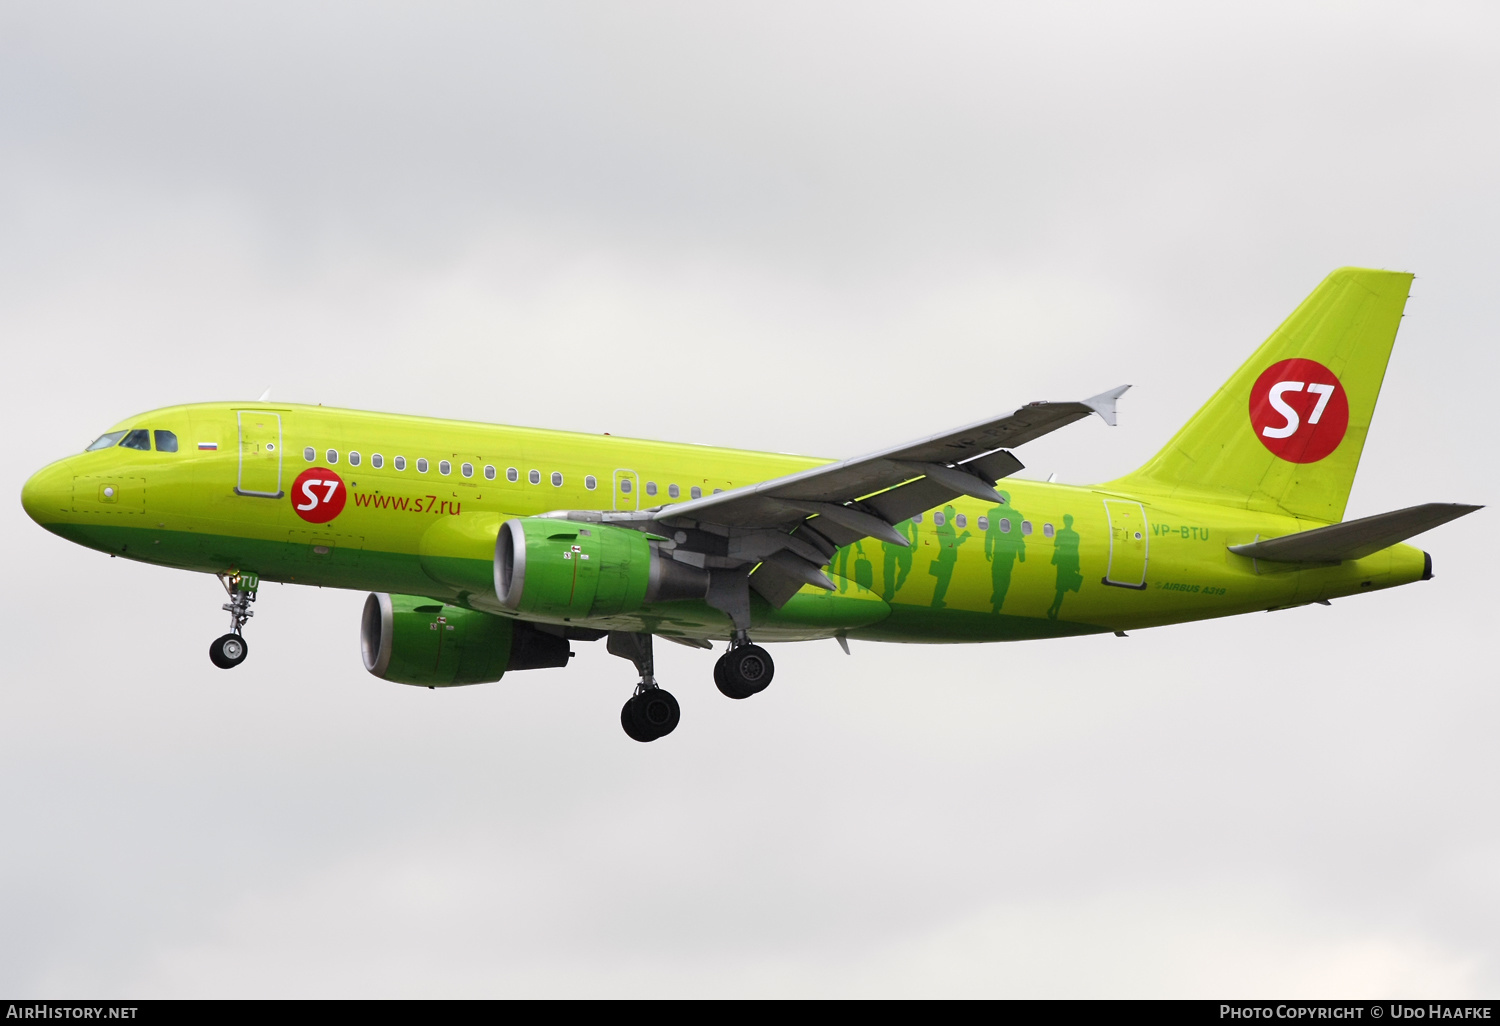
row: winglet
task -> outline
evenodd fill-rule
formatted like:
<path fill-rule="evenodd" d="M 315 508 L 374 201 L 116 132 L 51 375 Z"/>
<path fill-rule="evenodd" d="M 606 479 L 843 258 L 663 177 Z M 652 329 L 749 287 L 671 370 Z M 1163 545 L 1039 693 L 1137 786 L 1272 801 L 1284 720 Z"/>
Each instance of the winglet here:
<path fill-rule="evenodd" d="M 1127 384 L 1115 388 L 1090 398 L 1083 400 L 1081 404 L 1089 408 L 1103 419 L 1109 426 L 1116 426 L 1116 402 L 1131 386 Z"/>

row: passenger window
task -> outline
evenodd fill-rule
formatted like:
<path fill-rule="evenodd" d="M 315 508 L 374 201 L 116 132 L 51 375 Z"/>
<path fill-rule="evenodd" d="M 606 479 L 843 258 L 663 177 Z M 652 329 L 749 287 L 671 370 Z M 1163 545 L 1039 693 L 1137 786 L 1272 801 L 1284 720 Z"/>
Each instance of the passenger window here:
<path fill-rule="evenodd" d="M 119 443 L 120 447 L 149 451 L 151 447 L 149 431 L 145 429 L 130 430 Z"/>
<path fill-rule="evenodd" d="M 593 475 L 587 475 L 585 479 L 585 485 L 588 490 L 595 490 L 597 486 L 597 478 Z"/>
<path fill-rule="evenodd" d="M 678 498 L 680 495 L 680 489 L 678 485 L 674 484 L 670 484 L 668 487 L 668 496 L 671 498 Z"/>
<path fill-rule="evenodd" d="M 160 452 L 178 452 L 178 439 L 174 432 L 164 430 L 155 430 L 154 437 L 156 450 Z"/>
<path fill-rule="evenodd" d="M 1007 518 L 1002 518 L 999 522 L 999 528 L 1002 533 L 1009 533 L 1011 529 L 1011 521 Z"/>
<path fill-rule="evenodd" d="M 351 466 L 356 466 L 360 465 L 361 459 L 361 454 L 357 451 L 350 451 L 348 454 L 348 461 Z"/>
<path fill-rule="evenodd" d="M 1043 533 L 1046 538 L 1054 538 L 1054 525 L 1050 523 L 1045 523 L 1043 527 Z"/>
<path fill-rule="evenodd" d="M 981 515 L 977 521 L 978 530 L 987 532 L 989 529 L 989 521 L 987 516 Z"/>
<path fill-rule="evenodd" d="M 647 481 L 645 488 L 646 494 L 649 496 L 655 496 L 658 490 L 655 481 Z"/>
<path fill-rule="evenodd" d="M 911 518 L 911 519 L 914 524 L 918 524 L 922 523 L 923 519 L 923 515 L 919 513 Z"/>
<path fill-rule="evenodd" d="M 125 431 L 109 432 L 102 435 L 89 445 L 85 451 L 92 451 L 105 449 L 117 445 L 126 433 Z"/>
<path fill-rule="evenodd" d="M 452 468 L 449 460 L 440 460 L 438 467 L 440 474 L 446 476 L 450 474 Z"/>
<path fill-rule="evenodd" d="M 966 515 L 961 513 L 956 515 L 955 521 L 957 528 L 965 528 L 967 525 Z"/>
<path fill-rule="evenodd" d="M 521 479 L 521 475 L 516 472 L 516 467 L 505 467 L 505 480 L 509 481 L 512 485 Z"/>
<path fill-rule="evenodd" d="M 690 486 L 690 497 L 693 499 L 701 498 L 702 494 L 702 489 L 698 486 Z"/>
<path fill-rule="evenodd" d="M 1021 533 L 1025 536 L 1029 536 L 1033 530 L 1031 522 L 1028 520 L 1023 520 L 1021 523 Z"/>
<path fill-rule="evenodd" d="M 630 478 L 622 478 L 620 481 L 620 489 L 622 493 L 630 493 L 632 489 L 632 484 Z"/>
<path fill-rule="evenodd" d="M 564 479 L 562 473 L 558 472 L 553 472 L 550 478 L 551 482 L 554 487 L 558 487 L 562 486 Z"/>
<path fill-rule="evenodd" d="M 326 461 L 330 464 L 336 464 L 339 458 L 339 454 L 337 450 L 333 449 L 328 449 L 326 452 Z"/>
<path fill-rule="evenodd" d="M 720 488 L 715 488 L 712 490 L 713 494 L 718 494 L 724 490 Z"/>
<path fill-rule="evenodd" d="M 933 515 L 933 524 L 940 527 L 946 523 L 945 515 L 941 512 L 935 512 Z"/>
<path fill-rule="evenodd" d="M 304 449 L 304 457 L 307 462 L 313 462 L 316 458 L 316 450 L 310 446 Z"/>
<path fill-rule="evenodd" d="M 396 471 L 404 471 L 406 468 L 407 462 L 405 457 L 397 454 L 394 458 L 393 466 Z"/>
<path fill-rule="evenodd" d="M 461 473 L 464 478 L 471 478 L 473 475 L 473 464 L 465 462 L 460 466 Z"/>
<path fill-rule="evenodd" d="M 492 465 L 486 465 L 484 468 L 484 476 L 486 480 L 495 480 L 496 476 L 496 468 Z"/>
<path fill-rule="evenodd" d="M 536 485 L 540 483 L 540 474 L 539 470 L 533 469 L 528 472 L 528 480 L 532 485 Z"/>
<path fill-rule="evenodd" d="M 418 458 L 416 462 L 416 468 L 418 472 L 424 474 L 428 472 L 429 466 L 428 462 L 426 458 Z"/>
<path fill-rule="evenodd" d="M 376 453 L 371 455 L 371 464 L 374 469 L 381 469 L 384 464 L 383 456 L 379 453 Z"/>

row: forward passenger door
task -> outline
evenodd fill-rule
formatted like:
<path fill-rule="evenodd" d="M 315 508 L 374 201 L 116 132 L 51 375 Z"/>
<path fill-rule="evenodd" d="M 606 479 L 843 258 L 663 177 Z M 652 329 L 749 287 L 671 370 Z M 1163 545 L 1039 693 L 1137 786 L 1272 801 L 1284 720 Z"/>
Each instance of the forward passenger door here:
<path fill-rule="evenodd" d="M 259 410 L 240 410 L 236 412 L 238 428 L 238 478 L 234 493 L 244 496 L 280 498 L 285 494 L 282 485 L 282 455 L 281 418 L 278 412 Z"/>

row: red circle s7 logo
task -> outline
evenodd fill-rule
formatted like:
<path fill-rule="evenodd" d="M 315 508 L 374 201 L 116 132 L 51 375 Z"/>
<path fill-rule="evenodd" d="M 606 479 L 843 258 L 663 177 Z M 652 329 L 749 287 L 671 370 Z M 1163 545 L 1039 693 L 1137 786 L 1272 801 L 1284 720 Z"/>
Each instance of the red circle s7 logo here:
<path fill-rule="evenodd" d="M 291 500 L 297 515 L 306 521 L 317 524 L 327 523 L 339 515 L 345 506 L 347 490 L 339 475 L 330 468 L 308 468 L 298 475 L 291 488 Z"/>
<path fill-rule="evenodd" d="M 1336 450 L 1346 434 L 1349 418 L 1348 399 L 1341 382 L 1328 368 L 1313 360 L 1295 358 L 1274 363 L 1260 375 L 1249 393 L 1249 417 L 1257 438 L 1277 457 L 1295 463 L 1314 463 Z"/>

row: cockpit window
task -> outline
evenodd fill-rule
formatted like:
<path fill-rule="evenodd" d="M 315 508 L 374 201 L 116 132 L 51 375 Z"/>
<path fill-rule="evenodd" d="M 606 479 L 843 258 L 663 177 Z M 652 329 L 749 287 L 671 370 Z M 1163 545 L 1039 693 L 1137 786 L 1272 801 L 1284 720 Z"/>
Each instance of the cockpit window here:
<path fill-rule="evenodd" d="M 150 433 L 147 429 L 136 429 L 128 432 L 119 444 L 123 447 L 147 451 L 151 450 Z"/>
<path fill-rule="evenodd" d="M 178 439 L 174 432 L 164 430 L 154 430 L 155 449 L 160 452 L 178 452 Z"/>
<path fill-rule="evenodd" d="M 87 447 L 85 451 L 91 451 L 100 450 L 115 446 L 125 435 L 126 431 L 116 431 L 104 434 L 99 437 Z"/>

